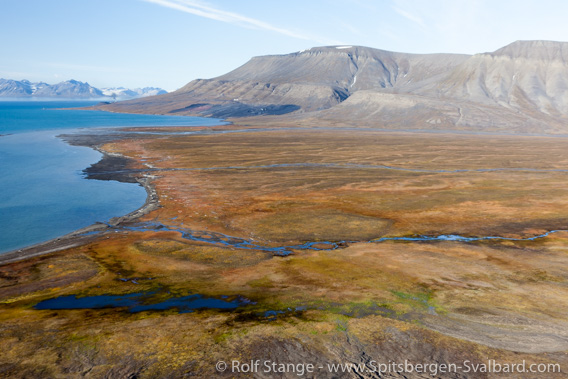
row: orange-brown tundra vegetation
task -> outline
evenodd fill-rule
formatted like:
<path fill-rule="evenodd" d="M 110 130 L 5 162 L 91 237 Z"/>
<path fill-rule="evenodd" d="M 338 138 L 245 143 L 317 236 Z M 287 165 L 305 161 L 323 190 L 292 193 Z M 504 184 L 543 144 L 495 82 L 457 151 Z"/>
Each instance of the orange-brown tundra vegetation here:
<path fill-rule="evenodd" d="M 327 362 L 404 361 L 448 363 L 497 361 L 560 364 L 563 373 L 527 374 L 522 377 L 566 377 L 568 358 L 568 232 L 559 231 L 533 241 L 527 238 L 568 228 L 568 152 L 565 138 L 385 132 L 362 129 L 239 129 L 238 124 L 220 128 L 232 133 L 204 134 L 168 134 L 118 139 L 99 146 L 102 150 L 131 158 L 133 173 L 150 175 L 161 207 L 124 226 L 108 230 L 84 245 L 0 266 L 0 375 L 19 377 L 196 377 L 235 376 L 215 371 L 216 361 L 263 359 L 281 362 Z M 126 296 L 137 293 L 148 294 L 141 302 L 146 305 L 198 294 L 212 299 L 248 299 L 234 309 L 199 309 L 185 314 L 175 307 L 134 312 L 129 306 L 91 309 L 35 309 L 38 302 L 63 296 Z M 421 236 L 503 237 L 507 239 L 407 241 L 378 239 Z M 271 254 L 269 248 L 299 245 L 314 241 L 319 249 L 288 248 L 285 256 Z M 457 373 L 440 377 L 520 377 L 514 374 Z M 233 237 L 249 243 L 246 247 L 225 242 Z M 316 377 L 335 377 L 332 373 L 320 371 Z M 245 376 L 272 377 L 261 372 Z M 414 373 L 405 377 L 432 377 Z M 201 238 L 187 238 L 182 231 Z"/>

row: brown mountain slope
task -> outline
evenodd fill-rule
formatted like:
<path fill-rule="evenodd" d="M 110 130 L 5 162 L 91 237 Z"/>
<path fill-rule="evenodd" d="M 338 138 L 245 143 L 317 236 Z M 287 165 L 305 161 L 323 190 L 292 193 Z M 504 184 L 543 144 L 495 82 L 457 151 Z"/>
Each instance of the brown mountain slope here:
<path fill-rule="evenodd" d="M 463 55 L 441 54 L 418 55 L 392 52 L 364 47 L 350 46 L 341 47 L 320 47 L 296 53 L 284 55 L 256 57 L 244 65 L 216 79 L 223 81 L 254 81 L 279 84 L 286 83 L 309 83 L 334 87 L 349 93 L 364 89 L 371 89 L 398 88 L 413 81 L 418 81 L 438 75 L 466 60 L 469 56 Z"/>
<path fill-rule="evenodd" d="M 485 104 L 497 104 L 507 108 L 532 112 L 536 111 L 555 116 L 568 115 L 568 43 L 543 41 L 518 41 L 492 53 L 481 54 L 475 55 L 453 69 L 445 78 L 419 89 L 417 93 L 427 95 L 436 94 L 441 97 L 457 99 L 466 99 Z"/>
<path fill-rule="evenodd" d="M 445 54 L 417 55 L 391 52 L 363 47 L 319 47 L 301 52 L 284 55 L 256 57 L 237 69 L 217 78 L 205 80 L 201 79 L 192 81 L 175 92 L 158 97 L 113 104 L 103 108 L 115 111 L 210 115 L 220 117 L 252 116 L 259 114 L 278 114 L 293 111 L 310 112 L 330 108 L 340 103 L 357 91 L 371 89 L 379 91 L 402 88 L 411 83 L 438 76 L 466 60 L 469 56 Z"/>
<path fill-rule="evenodd" d="M 518 41 L 494 52 L 474 55 L 430 54 L 425 55 L 398 53 L 357 46 L 319 47 L 296 53 L 254 58 L 242 66 L 222 76 L 207 80 L 195 80 L 171 94 L 109 105 L 101 108 L 113 111 L 211 116 L 224 118 L 288 114 L 285 119 L 320 121 L 338 124 L 360 125 L 398 129 L 433 129 L 486 131 L 528 133 L 568 133 L 568 43 L 545 41 Z"/>

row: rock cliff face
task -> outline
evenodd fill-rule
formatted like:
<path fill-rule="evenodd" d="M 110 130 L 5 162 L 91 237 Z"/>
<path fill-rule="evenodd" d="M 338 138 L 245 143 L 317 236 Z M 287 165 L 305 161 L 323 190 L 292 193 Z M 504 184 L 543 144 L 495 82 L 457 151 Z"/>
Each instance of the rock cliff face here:
<path fill-rule="evenodd" d="M 175 92 L 158 97 L 115 104 L 106 108 L 114 111 L 187 114 L 221 117 L 234 117 L 283 114 L 294 112 L 294 119 L 322 120 L 354 125 L 377 126 L 389 128 L 463 130 L 534 133 L 568 133 L 568 43 L 545 41 L 518 41 L 491 53 L 476 54 L 472 56 L 448 54 L 407 54 L 354 46 L 320 47 L 285 55 L 255 57 L 242 66 L 222 76 L 213 79 L 192 81 Z"/>

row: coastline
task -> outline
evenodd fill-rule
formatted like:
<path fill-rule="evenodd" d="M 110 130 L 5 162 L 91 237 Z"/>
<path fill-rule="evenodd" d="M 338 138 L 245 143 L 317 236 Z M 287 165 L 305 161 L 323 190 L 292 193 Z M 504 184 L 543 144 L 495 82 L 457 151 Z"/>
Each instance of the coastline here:
<path fill-rule="evenodd" d="M 61 134 L 56 137 L 70 145 L 88 147 L 103 154 L 100 160 L 83 169 L 87 180 L 112 180 L 125 183 L 139 183 L 146 191 L 146 199 L 142 206 L 124 215 L 114 217 L 105 222 L 98 222 L 52 239 L 0 254 L 0 265 L 7 264 L 80 246 L 101 238 L 111 232 L 114 227 L 131 222 L 159 208 L 160 204 L 157 192 L 152 183 L 154 176 L 139 169 L 129 169 L 128 165 L 135 160 L 120 154 L 107 152 L 100 147 L 104 144 L 119 139 L 126 138 L 130 135 L 129 129 L 134 127 L 114 129 L 119 133 L 108 133 L 102 132 L 90 133 L 86 130 L 71 134 Z M 391 131 L 395 133 L 407 133 L 410 131 Z M 142 136 L 137 134 L 137 138 L 145 138 Z"/>
<path fill-rule="evenodd" d="M 103 217 L 92 218 L 85 223 L 76 224 L 77 229 L 71 228 L 62 229 L 60 233 L 44 233 L 43 238 L 32 238 L 31 234 L 26 236 L 26 226 L 22 225 L 17 228 L 22 234 L 21 242 L 17 245 L 6 245 L 7 250 L 3 250 L 0 254 L 0 265 L 81 245 L 97 238 L 93 234 L 99 235 L 106 233 L 107 225 L 117 225 L 117 223 L 129 221 L 142 216 L 159 206 L 156 192 L 151 186 L 152 174 L 130 169 L 134 160 L 119 154 L 105 152 L 101 148 L 105 143 L 124 138 L 128 138 L 133 134 L 129 129 L 143 127 L 154 128 L 201 127 L 199 120 L 178 116 L 185 120 L 183 125 L 176 125 L 180 121 L 173 120 L 162 122 L 145 121 L 135 122 L 130 120 L 110 126 L 105 120 L 99 121 L 95 118 L 94 123 L 101 126 L 89 126 L 91 122 L 75 123 L 75 119 L 71 119 L 76 126 L 70 128 L 56 124 L 48 124 L 45 130 L 31 128 L 28 132 L 39 133 L 54 131 L 53 136 L 64 145 L 86 147 L 101 154 L 97 162 L 93 159 L 81 162 L 75 169 L 84 174 L 84 178 L 105 181 L 111 181 L 141 185 L 146 190 L 146 197 L 136 188 L 138 194 L 135 201 L 129 201 L 127 206 L 114 206 L 114 204 L 120 205 L 120 198 L 115 199 L 109 205 L 108 210 Z M 51 222 L 48 214 L 36 227 L 48 231 Z M 219 120 L 212 120 L 215 125 L 209 125 L 205 119 L 204 128 L 227 124 Z M 74 111 L 85 109 L 74 107 L 58 107 L 52 109 L 57 110 L 65 109 Z M 2 131 L 0 138 L 11 135 Z M 142 134 L 136 138 L 146 138 Z M 62 215 L 63 219 L 67 219 L 67 215 Z M 118 112 L 100 112 L 104 113 L 120 113 Z M 88 226 L 84 225 L 95 222 Z"/>
<path fill-rule="evenodd" d="M 112 228 L 126 222 L 130 222 L 159 208 L 159 199 L 156 191 L 152 183 L 153 176 L 144 174 L 138 177 L 131 177 L 135 181 L 126 181 L 123 168 L 130 159 L 122 156 L 124 162 L 120 166 L 116 165 L 111 170 L 106 172 L 104 179 L 97 179 L 87 176 L 86 180 L 114 180 L 131 183 L 137 182 L 145 189 L 147 196 L 144 204 L 137 209 L 124 215 L 111 218 L 107 223 L 99 222 L 77 230 L 62 236 L 51 239 L 47 241 L 31 245 L 26 247 L 0 254 L 0 265 L 7 264 L 80 246 L 93 241 L 102 237 L 112 230 Z M 87 173 L 88 169 L 106 160 L 112 159 L 111 155 L 98 147 L 95 141 L 91 144 L 83 144 L 75 143 L 76 145 L 89 147 L 103 154 L 102 159 L 83 170 Z M 73 142 L 60 136 L 67 144 L 73 144 Z M 85 137 L 78 134 L 77 137 Z M 69 134 L 64 137 L 72 137 Z M 113 170 L 118 172 L 113 174 Z"/>

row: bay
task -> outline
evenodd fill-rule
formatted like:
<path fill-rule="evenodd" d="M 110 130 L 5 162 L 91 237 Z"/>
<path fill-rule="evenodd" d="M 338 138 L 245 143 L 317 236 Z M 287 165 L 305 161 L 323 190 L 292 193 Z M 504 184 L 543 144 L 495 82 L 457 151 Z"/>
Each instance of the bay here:
<path fill-rule="evenodd" d="M 98 222 L 104 222 L 113 217 L 124 215 L 141 207 L 146 200 L 146 192 L 143 187 L 137 184 L 85 179 L 82 171 L 103 157 L 100 153 L 90 148 L 68 145 L 56 136 L 63 132 L 69 133 L 78 128 L 109 127 L 180 126 L 202 125 L 210 126 L 223 124 L 222 120 L 194 117 L 124 114 L 96 111 L 74 110 L 64 110 L 60 108 L 79 107 L 96 104 L 92 102 L 31 101 L 25 102 L 0 101 L 0 151 L 0 253 L 11 251 L 58 237 Z"/>

